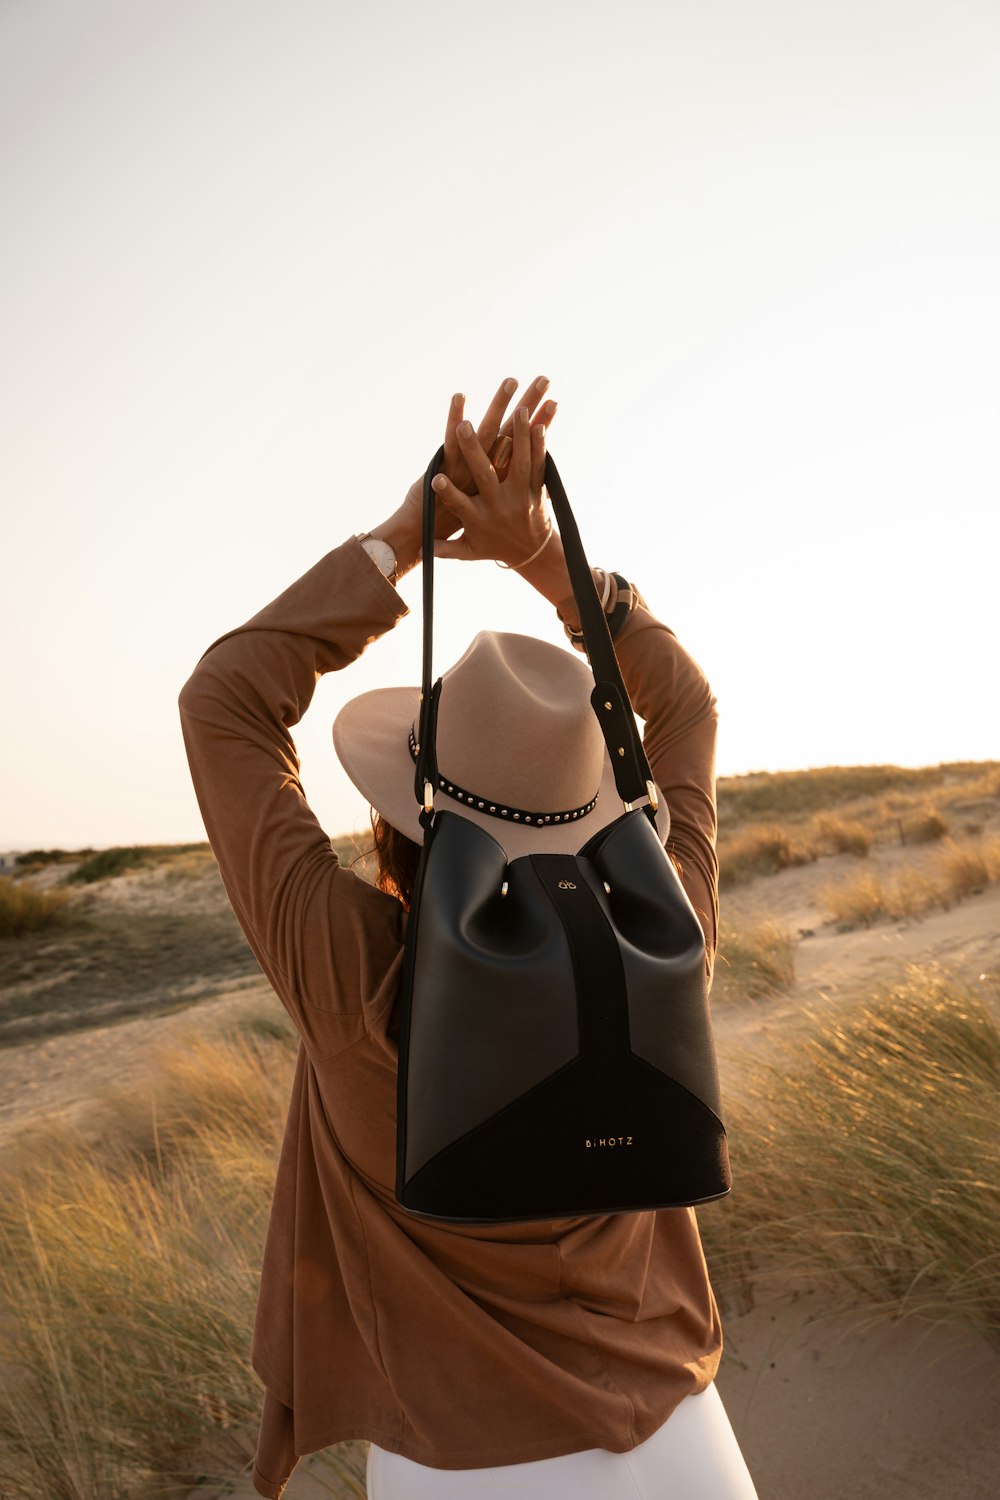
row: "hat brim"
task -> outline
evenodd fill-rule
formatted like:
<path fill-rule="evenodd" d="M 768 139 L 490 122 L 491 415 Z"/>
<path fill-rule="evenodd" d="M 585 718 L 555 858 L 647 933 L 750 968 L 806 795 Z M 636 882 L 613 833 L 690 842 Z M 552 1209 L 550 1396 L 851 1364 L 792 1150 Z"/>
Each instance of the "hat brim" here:
<path fill-rule="evenodd" d="M 424 843 L 414 785 L 415 766 L 409 750 L 408 736 L 419 715 L 419 687 L 388 687 L 368 691 L 350 700 L 340 711 L 331 726 L 335 751 L 350 780 L 384 819 L 417 844 Z M 435 808 L 455 811 L 487 830 L 505 850 L 509 861 L 528 853 L 575 853 L 600 829 L 619 817 L 625 809 L 615 783 L 614 771 L 606 746 L 596 806 L 587 814 L 566 824 L 524 825 L 482 812 L 438 790 L 435 796 Z M 663 791 L 657 787 L 658 801 L 656 824 L 662 844 L 666 842 L 671 822 Z"/>

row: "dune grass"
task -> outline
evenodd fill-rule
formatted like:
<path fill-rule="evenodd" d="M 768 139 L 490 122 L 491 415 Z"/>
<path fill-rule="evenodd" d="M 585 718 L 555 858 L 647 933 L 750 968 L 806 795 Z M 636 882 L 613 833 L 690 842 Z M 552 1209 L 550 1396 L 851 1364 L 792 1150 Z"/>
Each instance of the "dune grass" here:
<path fill-rule="evenodd" d="M 249 1365 L 250 1336 L 265 1229 L 294 1055 L 294 1037 L 279 1021 L 276 1037 L 250 1031 L 213 1041 L 197 1036 L 161 1056 L 154 1090 L 111 1092 L 106 1099 L 96 1141 L 51 1126 L 22 1139 L 4 1164 L 0 1187 L 0 1490 L 6 1500 L 89 1500 L 101 1494 L 127 1500 L 159 1496 L 179 1500 L 196 1487 L 222 1484 L 243 1468 L 253 1454 L 263 1388 Z M 363 1452 L 358 1444 L 328 1452 L 332 1495 L 364 1495 Z"/>
<path fill-rule="evenodd" d="M 795 940 L 783 925 L 771 918 L 754 923 L 735 924 L 723 917 L 720 922 L 719 937 L 711 994 L 713 1002 L 763 998 L 782 990 L 794 983 L 795 971 L 794 956 Z"/>
<path fill-rule="evenodd" d="M 1000 1131 L 1000 1033 L 981 992 L 934 965 L 909 965 L 897 982 L 881 984 L 867 997 L 806 1006 L 800 1023 L 768 1060 L 725 1058 L 723 1076 L 734 1080 L 728 1120 L 734 1180 L 731 1197 L 698 1211 L 708 1259 L 721 1300 L 744 1300 L 758 1287 L 820 1287 L 854 1306 L 864 1301 L 887 1316 L 913 1315 L 964 1324 L 1000 1344 Z"/>
<path fill-rule="evenodd" d="M 85 1500 L 102 1493 L 128 1500 L 180 1496 L 240 1473 L 252 1455 L 262 1393 L 248 1359 L 256 1285 L 297 1037 L 276 1006 L 231 1035 L 212 1039 L 195 1033 L 158 1054 L 154 1086 L 110 1091 L 88 1138 L 55 1127 L 20 1138 L 0 1174 L 0 1493 L 12 1500 Z M 767 1285 L 817 1287 L 892 1315 L 907 1313 L 956 1320 L 1000 1338 L 1000 1251 L 996 1242 L 999 1172 L 1000 1037 L 979 995 L 933 968 L 910 967 L 899 982 L 852 1004 L 810 1006 L 771 1059 L 723 1057 L 723 1078 L 736 1081 L 726 1108 L 736 1184 L 729 1199 L 699 1211 L 710 1267 L 723 1307 Z M 742 933 L 744 971 L 773 986 L 789 979 L 787 943 L 763 924 Z M 364 1444 L 328 1449 L 332 1493 L 363 1495 Z"/>
<path fill-rule="evenodd" d="M 992 881 L 1000 879 L 1000 835 L 987 838 L 944 839 L 934 860 L 923 866 L 902 866 L 890 875 L 881 875 L 872 871 L 862 871 L 823 885 L 818 892 L 818 899 L 829 918 L 846 928 L 872 925 L 876 922 L 921 914 L 936 908 L 948 909 L 959 901 L 982 890 Z"/>
<path fill-rule="evenodd" d="M 31 933 L 43 932 L 64 926 L 70 918 L 70 895 L 65 889 L 39 890 L 23 884 L 8 876 L 0 876 L 0 938 L 19 938 Z"/>

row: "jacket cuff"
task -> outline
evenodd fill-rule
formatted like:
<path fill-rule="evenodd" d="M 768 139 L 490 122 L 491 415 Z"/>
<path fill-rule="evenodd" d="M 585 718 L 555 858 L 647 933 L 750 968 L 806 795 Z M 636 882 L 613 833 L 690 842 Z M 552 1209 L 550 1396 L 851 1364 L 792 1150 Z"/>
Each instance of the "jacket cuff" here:
<path fill-rule="evenodd" d="M 280 1500 L 288 1482 L 289 1475 L 283 1480 L 277 1481 L 269 1479 L 262 1475 L 255 1460 L 252 1471 L 252 1482 L 255 1492 L 269 1500 Z"/>

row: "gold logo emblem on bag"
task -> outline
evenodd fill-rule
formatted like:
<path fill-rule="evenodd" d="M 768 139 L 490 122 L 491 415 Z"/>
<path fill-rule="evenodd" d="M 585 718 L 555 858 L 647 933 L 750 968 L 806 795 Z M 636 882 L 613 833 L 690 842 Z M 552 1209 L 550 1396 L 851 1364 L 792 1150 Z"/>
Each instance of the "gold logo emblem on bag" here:
<path fill-rule="evenodd" d="M 558 882 L 558 889 L 576 889 L 577 887 L 575 883 L 565 879 L 563 879 Z"/>
<path fill-rule="evenodd" d="M 621 1147 L 631 1147 L 633 1143 L 633 1135 L 617 1136 L 586 1138 L 585 1143 L 587 1149 L 613 1149 Z"/>

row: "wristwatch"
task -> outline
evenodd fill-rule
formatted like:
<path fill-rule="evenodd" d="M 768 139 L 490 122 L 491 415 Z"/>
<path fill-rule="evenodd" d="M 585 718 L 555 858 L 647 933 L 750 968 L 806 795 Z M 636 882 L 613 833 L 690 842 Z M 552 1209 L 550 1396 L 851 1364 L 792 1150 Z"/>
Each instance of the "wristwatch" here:
<path fill-rule="evenodd" d="M 391 584 L 395 585 L 397 581 L 397 559 L 393 548 L 387 541 L 381 538 L 375 538 L 368 533 L 364 533 L 356 535 L 364 549 L 388 579 Z"/>

